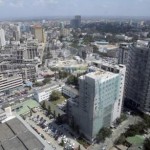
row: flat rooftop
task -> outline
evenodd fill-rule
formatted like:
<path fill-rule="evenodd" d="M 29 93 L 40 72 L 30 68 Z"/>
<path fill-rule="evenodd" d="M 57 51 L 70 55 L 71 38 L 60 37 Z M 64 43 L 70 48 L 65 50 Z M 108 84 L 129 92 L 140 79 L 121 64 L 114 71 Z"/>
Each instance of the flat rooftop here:
<path fill-rule="evenodd" d="M 26 132 L 27 130 L 27 128 L 23 125 L 21 121 L 16 118 L 13 119 L 7 122 L 7 124 L 13 131 L 16 135 L 18 135 L 22 133 L 22 132 Z"/>
<path fill-rule="evenodd" d="M 102 67 L 102 66 L 106 66 L 112 68 L 120 70 L 118 69 L 122 68 L 125 68 L 125 65 L 119 64 L 119 65 L 114 63 L 108 62 L 110 61 L 106 62 L 105 62 L 101 60 L 97 61 L 93 61 L 92 64 L 94 65 L 98 65 Z"/>
<path fill-rule="evenodd" d="M 38 104 L 40 103 L 38 103 L 34 100 L 30 99 L 28 100 L 23 102 L 12 106 L 12 109 L 14 112 L 15 110 L 18 115 L 24 115 L 30 112 L 30 110 L 29 108 L 32 108 L 30 109 L 34 108 L 41 106 Z"/>
<path fill-rule="evenodd" d="M 9 120 L 9 121 L 2 124 L 0 124 L 0 150 L 42 150 L 44 149 L 44 145 L 36 138 L 34 134 L 32 134 L 18 118 L 13 118 L 15 119 Z"/>
<path fill-rule="evenodd" d="M 64 88 L 62 89 L 65 89 L 72 92 L 73 93 L 77 95 L 79 95 L 79 91 L 76 89 L 70 86 L 66 85 L 62 87 Z"/>
<path fill-rule="evenodd" d="M 12 132 L 12 130 L 6 125 L 8 124 L 3 123 L 5 124 L 0 124 L 0 140 L 1 142 L 12 138 L 16 135 Z"/>
<path fill-rule="evenodd" d="M 5 140 L 7 141 L 2 142 L 2 147 L 6 150 L 28 150 L 26 148 L 22 143 L 17 137 L 15 137 L 9 140 Z"/>
<path fill-rule="evenodd" d="M 118 75 L 111 72 L 106 71 L 102 70 L 100 70 L 93 72 L 89 73 L 84 76 L 79 77 L 81 78 L 81 79 L 85 77 L 93 78 L 94 79 L 98 79 L 105 80 L 116 77 L 117 75 L 118 77 Z"/>
<path fill-rule="evenodd" d="M 50 89 L 53 90 L 56 88 L 60 87 L 58 83 L 53 83 L 49 84 L 46 84 L 46 85 L 42 87 L 38 87 L 34 90 L 39 93 L 40 92 L 42 92 L 49 89 L 50 91 Z"/>

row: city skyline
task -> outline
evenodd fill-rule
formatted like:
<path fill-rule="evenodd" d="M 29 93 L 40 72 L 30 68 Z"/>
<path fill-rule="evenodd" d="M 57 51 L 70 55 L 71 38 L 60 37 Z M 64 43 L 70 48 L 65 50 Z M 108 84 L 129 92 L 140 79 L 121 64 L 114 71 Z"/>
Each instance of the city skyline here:
<path fill-rule="evenodd" d="M 87 0 L 82 0 L 82 2 L 78 0 L 69 0 L 71 1 L 63 0 L 32 0 L 32 4 L 29 0 L 0 0 L 0 18 L 4 19 L 5 18 L 12 18 L 29 17 L 56 16 L 73 16 L 77 14 L 79 14 L 85 16 L 137 16 L 150 16 L 149 11 L 150 0 L 131 0 L 133 1 L 125 0 L 127 1 L 119 0 L 114 0 L 116 1 L 108 0 L 93 0 L 95 1 Z"/>

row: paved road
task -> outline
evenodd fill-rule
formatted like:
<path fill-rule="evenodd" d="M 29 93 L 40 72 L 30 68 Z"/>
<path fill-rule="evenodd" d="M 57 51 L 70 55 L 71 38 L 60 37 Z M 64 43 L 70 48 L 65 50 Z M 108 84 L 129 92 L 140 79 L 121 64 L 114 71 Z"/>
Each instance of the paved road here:
<path fill-rule="evenodd" d="M 136 123 L 139 121 L 141 121 L 141 118 L 137 116 L 129 116 L 128 119 L 123 122 L 114 130 L 111 137 L 106 139 L 104 143 L 96 144 L 93 146 L 89 147 L 89 150 L 103 150 L 104 146 L 105 148 L 105 150 L 109 150 L 112 146 L 113 148 L 113 144 L 116 139 L 123 133 L 126 131 L 128 126 Z"/>

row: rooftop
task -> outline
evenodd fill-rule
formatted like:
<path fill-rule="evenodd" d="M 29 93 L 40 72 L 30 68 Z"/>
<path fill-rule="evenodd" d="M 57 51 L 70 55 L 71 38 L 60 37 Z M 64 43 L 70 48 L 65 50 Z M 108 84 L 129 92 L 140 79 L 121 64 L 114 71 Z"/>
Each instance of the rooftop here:
<path fill-rule="evenodd" d="M 2 143 L 3 148 L 6 150 L 28 150 L 26 148 L 22 143 L 17 137 L 14 137 L 14 138 L 7 140 L 3 142 Z"/>
<path fill-rule="evenodd" d="M 29 150 L 42 150 L 43 148 L 43 146 L 40 141 L 36 138 L 35 137 L 30 131 L 28 131 L 23 134 L 19 134 L 18 136 L 19 138 L 24 144 L 27 148 Z"/>
<path fill-rule="evenodd" d="M 62 89 L 64 89 L 68 90 L 77 95 L 79 94 L 78 90 L 70 86 L 66 85 L 62 87 L 64 88 Z"/>
<path fill-rule="evenodd" d="M 30 99 L 28 100 L 23 102 L 12 106 L 12 110 L 14 110 L 18 113 L 16 114 L 22 115 L 26 114 L 30 111 L 29 107 L 32 108 L 39 107 L 39 104 L 34 100 Z"/>
<path fill-rule="evenodd" d="M 0 140 L 1 142 L 14 137 L 14 133 L 12 131 L 7 125 L 8 124 L 0 124 Z"/>
<path fill-rule="evenodd" d="M 8 121 L 8 122 L 1 124 L 0 125 L 0 150 L 2 149 L 3 150 L 42 150 L 44 147 L 44 145 L 32 134 L 18 118 L 14 118 L 14 119 Z"/>
<path fill-rule="evenodd" d="M 118 75 L 111 72 L 109 72 L 102 70 L 97 70 L 99 71 L 92 72 L 85 75 L 87 77 L 89 77 L 95 79 L 104 79 L 104 80 L 112 78 L 115 76 L 116 76 Z"/>
<path fill-rule="evenodd" d="M 57 84 L 59 83 L 50 83 L 52 84 L 47 84 L 44 86 L 36 88 L 35 91 L 39 93 L 44 91 L 47 90 L 51 90 L 49 89 L 54 90 L 57 88 L 61 86 Z"/>
<path fill-rule="evenodd" d="M 16 118 L 13 119 L 7 122 L 7 124 L 10 128 L 11 126 L 11 128 L 16 135 L 17 133 L 17 135 L 23 132 L 26 132 L 27 130 L 27 128 L 21 123 L 23 122 L 21 122 Z"/>
<path fill-rule="evenodd" d="M 121 68 L 125 68 L 125 66 L 121 64 L 122 65 L 118 64 L 120 65 L 114 63 L 108 62 L 110 61 L 106 62 L 105 63 L 102 59 L 102 61 L 93 61 L 92 64 L 96 64 L 102 67 L 103 66 L 107 66 L 111 68 L 118 69 L 119 70 Z"/>

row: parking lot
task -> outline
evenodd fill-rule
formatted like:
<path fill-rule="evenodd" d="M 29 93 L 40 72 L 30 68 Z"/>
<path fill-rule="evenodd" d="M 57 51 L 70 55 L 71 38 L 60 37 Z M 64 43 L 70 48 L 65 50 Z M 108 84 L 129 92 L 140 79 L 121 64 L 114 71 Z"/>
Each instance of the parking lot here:
<path fill-rule="evenodd" d="M 63 150 L 64 147 L 71 149 L 73 149 L 79 146 L 79 143 L 77 143 L 72 132 L 72 131 L 67 124 L 56 125 L 55 120 L 52 115 L 48 116 L 45 115 L 45 111 L 38 109 L 36 113 L 32 113 L 34 114 L 30 117 L 28 117 L 27 116 L 26 121 L 43 139 L 47 141 L 47 143 L 51 145 L 52 146 L 54 150 Z M 63 146 L 60 146 L 61 145 Z"/>

